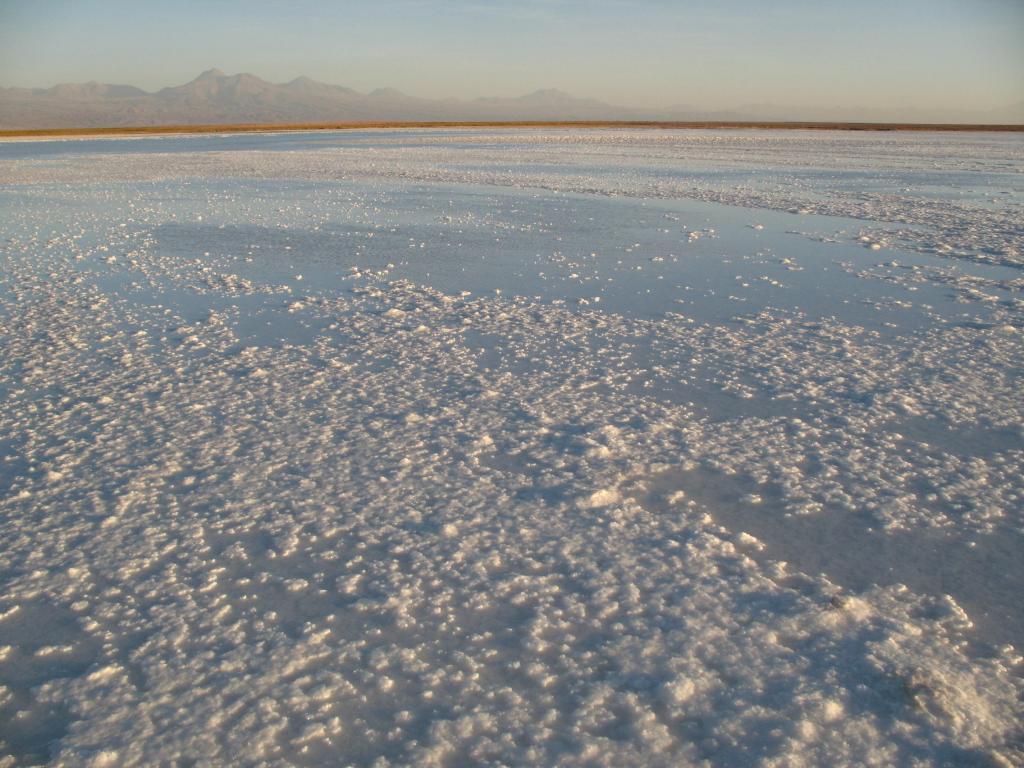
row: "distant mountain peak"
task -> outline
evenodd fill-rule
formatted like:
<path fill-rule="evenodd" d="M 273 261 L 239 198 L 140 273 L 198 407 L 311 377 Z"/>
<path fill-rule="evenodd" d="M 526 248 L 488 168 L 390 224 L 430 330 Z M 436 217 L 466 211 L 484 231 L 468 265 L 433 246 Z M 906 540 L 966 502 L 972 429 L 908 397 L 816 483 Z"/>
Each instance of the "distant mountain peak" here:
<path fill-rule="evenodd" d="M 556 88 L 548 88 L 534 91 L 525 95 L 514 97 L 482 97 L 476 100 L 479 103 L 518 105 L 529 108 L 553 109 L 564 108 L 572 109 L 584 106 L 590 108 L 604 109 L 609 111 L 619 109 L 593 99 L 582 99 Z"/>
<path fill-rule="evenodd" d="M 143 97 L 147 95 L 145 91 L 129 85 L 117 85 L 105 84 L 93 81 L 82 83 L 62 83 L 45 90 L 45 94 L 54 98 L 75 100 L 84 99 Z"/>
<path fill-rule="evenodd" d="M 986 112 L 946 113 L 856 109 L 815 109 L 761 105 L 737 111 L 698 111 L 682 105 L 663 109 L 645 109 L 616 106 L 591 98 L 579 98 L 557 88 L 544 88 L 525 95 L 510 97 L 481 97 L 470 100 L 417 98 L 393 88 L 380 88 L 367 94 L 302 76 L 285 83 L 272 83 L 248 73 L 228 75 L 213 67 L 186 84 L 166 87 L 151 94 L 133 86 L 98 83 L 66 83 L 48 88 L 0 88 L 0 128 L 13 129 L 201 124 L 357 122 L 362 121 L 405 121 L 624 120 L 782 120 L 809 119 L 848 122 L 852 120 L 884 122 L 979 122 L 1024 125 L 1024 103 Z"/>
<path fill-rule="evenodd" d="M 187 83 L 149 93 L 127 86 L 110 86 L 97 83 L 61 86 L 49 91 L 5 91 L 0 94 L 0 127 L 74 127 L 132 125 L 361 121 L 502 120 L 543 119 L 547 120 L 633 118 L 638 112 L 588 99 L 578 99 L 558 89 L 542 89 L 526 96 L 472 100 L 416 98 L 393 88 L 380 88 L 366 94 L 338 85 L 329 85 L 301 75 L 285 83 L 271 83 L 249 73 L 228 74 L 213 67 Z"/>
<path fill-rule="evenodd" d="M 523 97 L 525 99 L 531 99 L 557 101 L 566 100 L 575 100 L 576 97 L 562 90 L 555 88 L 547 88 L 545 89 L 539 89 Z"/>

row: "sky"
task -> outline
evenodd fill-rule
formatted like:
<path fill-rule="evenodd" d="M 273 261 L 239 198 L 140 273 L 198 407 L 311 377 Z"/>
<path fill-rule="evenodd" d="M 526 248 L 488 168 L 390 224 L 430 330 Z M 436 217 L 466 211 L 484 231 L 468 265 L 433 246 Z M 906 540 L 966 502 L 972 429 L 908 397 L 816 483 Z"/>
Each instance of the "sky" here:
<path fill-rule="evenodd" d="M 727 109 L 749 104 L 967 110 L 988 110 L 1024 101 L 1024 0 L 650 0 L 353 0 L 349 2 L 186 0 L 0 0 L 0 86 L 47 87 L 60 82 L 127 83 L 151 90 L 192 80 L 201 70 L 217 67 L 229 73 L 248 72 L 278 83 L 302 75 L 364 91 L 389 86 L 421 97 L 517 96 L 546 87 L 625 106 Z"/>

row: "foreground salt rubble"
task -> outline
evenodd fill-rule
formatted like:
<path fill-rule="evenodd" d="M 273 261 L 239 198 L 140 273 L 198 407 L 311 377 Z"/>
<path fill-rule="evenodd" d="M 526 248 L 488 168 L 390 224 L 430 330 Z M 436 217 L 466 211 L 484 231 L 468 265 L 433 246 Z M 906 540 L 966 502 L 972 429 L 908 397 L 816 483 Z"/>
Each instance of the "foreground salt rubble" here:
<path fill-rule="evenodd" d="M 649 318 L 504 294 L 478 295 L 397 278 L 383 264 L 341 269 L 330 283 L 310 279 L 316 264 L 282 264 L 239 241 L 237 262 L 204 255 L 203 241 L 171 254 L 158 246 L 165 220 L 199 216 L 218 225 L 273 214 L 278 204 L 193 190 L 229 167 L 321 181 L 323 173 L 370 173 L 369 160 L 305 152 L 9 162 L 23 188 L 5 192 L 2 301 L 3 526 L 0 530 L 0 747 L 10 765 L 299 764 L 773 765 L 1020 764 L 1022 752 L 1019 626 L 1020 559 L 999 560 L 1005 580 L 981 585 L 968 570 L 948 584 L 915 583 L 913 544 L 899 571 L 872 584 L 840 580 L 848 539 L 805 539 L 838 563 L 832 578 L 781 558 L 768 521 L 845 521 L 844 537 L 945 536 L 944 558 L 995 539 L 1020 540 L 1024 461 L 1021 308 L 1012 285 L 991 286 L 996 302 L 971 297 L 961 272 L 933 278 L 978 312 L 977 322 L 929 323 L 896 335 L 776 306 L 722 324 L 671 313 Z M 433 173 L 478 183 L 450 150 Z M 994 592 L 988 626 L 964 604 Z M 999 252 L 1008 260 L 1021 235 L 1006 220 Z M 883 274 L 911 285 L 932 273 L 892 268 Z M 305 215 L 288 207 L 279 223 L 302 229 Z M 584 134 L 579 144 L 609 144 L 605 134 Z M 642 139 L 632 161 L 653 157 Z M 778 162 L 797 162 L 764 142 Z"/>

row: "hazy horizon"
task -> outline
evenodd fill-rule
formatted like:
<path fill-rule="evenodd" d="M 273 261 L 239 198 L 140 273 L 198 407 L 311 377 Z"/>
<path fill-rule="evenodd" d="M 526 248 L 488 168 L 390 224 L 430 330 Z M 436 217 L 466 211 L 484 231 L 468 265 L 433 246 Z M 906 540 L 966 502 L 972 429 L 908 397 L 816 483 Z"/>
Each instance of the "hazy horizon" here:
<path fill-rule="evenodd" d="M 46 88 L 58 83 L 93 81 L 130 84 L 151 91 L 193 80 L 199 72 L 215 66 L 228 73 L 249 72 L 274 83 L 302 76 L 363 91 L 391 87 L 422 98 L 510 97 L 550 88 L 627 107 L 654 108 L 683 105 L 700 110 L 726 110 L 759 103 L 810 109 L 896 109 L 962 112 L 997 110 L 1024 100 L 1024 49 L 1018 37 L 1024 26 L 1024 5 L 1011 0 L 866 2 L 853 8 L 841 3 L 788 0 L 766 9 L 742 0 L 725 9 L 699 7 L 692 3 L 555 0 L 532 0 L 509 7 L 480 0 L 403 0 L 375 5 L 359 0 L 338 8 L 322 8 L 304 0 L 284 7 L 272 2 L 155 3 L 144 8 L 125 2 L 14 2 L 0 6 L 0 85 Z"/>

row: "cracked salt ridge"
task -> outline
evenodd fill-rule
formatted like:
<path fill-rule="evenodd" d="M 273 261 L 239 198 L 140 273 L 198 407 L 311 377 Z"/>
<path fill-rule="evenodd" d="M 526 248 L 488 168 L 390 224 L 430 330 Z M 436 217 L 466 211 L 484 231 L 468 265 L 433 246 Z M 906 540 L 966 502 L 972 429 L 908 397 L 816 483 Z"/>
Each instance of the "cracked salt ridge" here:
<path fill-rule="evenodd" d="M 703 469 L 660 472 L 645 483 L 639 500 L 669 515 L 682 498 L 695 501 L 718 522 L 741 537 L 751 535 L 764 546 L 747 547 L 751 557 L 768 564 L 781 561 L 810 576 L 824 574 L 833 583 L 852 593 L 865 593 L 872 588 L 904 585 L 917 593 L 937 597 L 952 596 L 971 618 L 975 652 L 987 657 L 1006 644 L 1019 645 L 1024 637 L 1024 614 L 1019 610 L 1020 586 L 1024 581 L 1024 531 L 1006 528 L 990 533 L 979 532 L 965 536 L 939 530 L 884 530 L 870 514 L 827 508 L 807 515 L 793 514 L 780 501 L 783 493 L 777 485 Z M 1013 444 L 1020 445 L 1019 435 Z"/>

